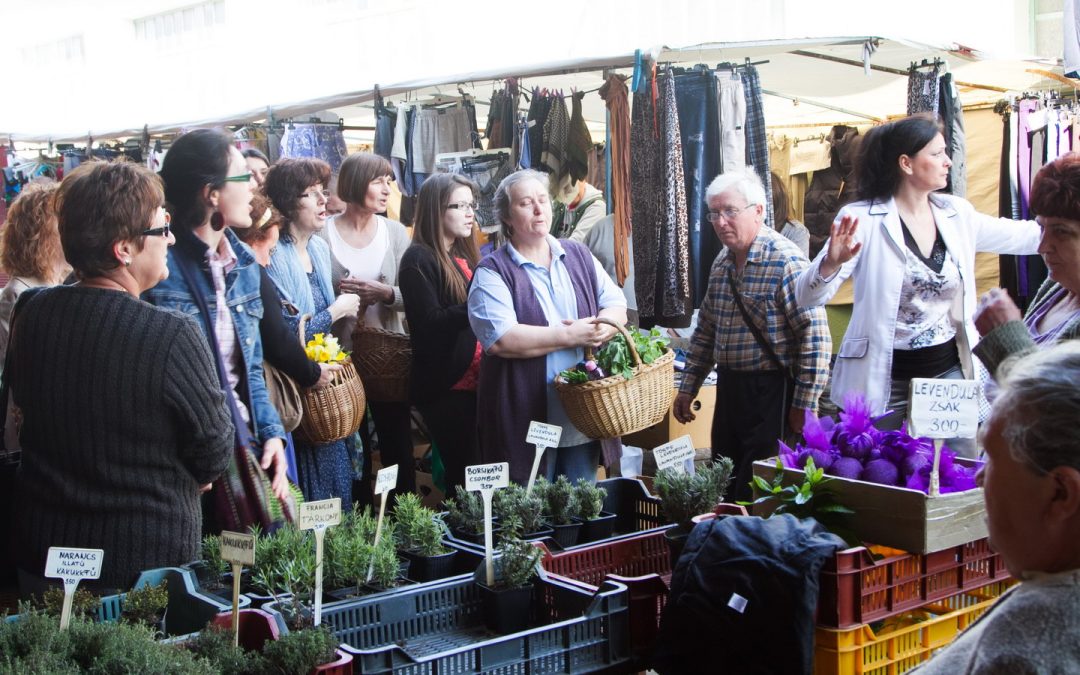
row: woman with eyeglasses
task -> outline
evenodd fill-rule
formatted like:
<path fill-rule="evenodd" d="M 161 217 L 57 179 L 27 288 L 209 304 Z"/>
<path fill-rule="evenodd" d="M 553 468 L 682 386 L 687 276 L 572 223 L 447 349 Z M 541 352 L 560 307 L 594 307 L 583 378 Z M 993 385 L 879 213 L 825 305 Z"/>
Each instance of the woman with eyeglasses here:
<path fill-rule="evenodd" d="M 480 463 L 476 435 L 476 389 L 482 351 L 468 320 L 467 289 L 479 257 L 474 237 L 476 186 L 466 178 L 453 174 L 435 174 L 425 181 L 419 192 L 412 244 L 402 257 L 399 280 L 410 331 L 413 359 L 409 397 L 421 413 L 445 468 L 446 494 L 452 494 L 455 486 L 464 484 L 465 466 Z"/>
<path fill-rule="evenodd" d="M 403 225 L 384 216 L 391 193 L 392 173 L 388 160 L 370 153 L 354 153 L 345 159 L 338 174 L 337 195 L 346 203 L 345 212 L 328 219 L 326 227 L 319 235 L 330 245 L 333 266 L 332 281 L 338 292 L 356 294 L 360 299 L 360 316 L 366 326 L 404 333 L 400 312 L 404 309 L 398 283 L 398 271 L 402 257 L 409 244 L 408 233 Z M 379 402 L 369 400 L 369 408 L 378 438 L 382 466 L 398 465 L 397 491 L 415 492 L 410 405 L 404 402 Z M 352 335 L 357 318 L 342 322 L 334 331 L 345 348 L 352 350 Z M 359 484 L 358 501 L 364 504 L 372 503 L 369 480 Z M 365 450 L 372 448 L 367 418 L 359 427 Z M 370 476 L 370 452 L 364 451 L 364 476 Z"/>
<path fill-rule="evenodd" d="M 965 199 L 939 192 L 947 186 L 951 163 L 938 119 L 922 113 L 871 129 L 861 142 L 855 173 L 860 200 L 842 208 L 831 227 L 829 240 L 797 281 L 796 296 L 800 306 L 820 306 L 827 302 L 849 276 L 854 280 L 854 305 L 851 320 L 837 354 L 830 398 L 841 407 L 848 393 L 864 393 L 875 415 L 893 410 L 878 426 L 898 429 L 906 416 L 909 385 L 911 378 L 977 378 L 971 355 L 979 336 L 971 319 L 976 310 L 975 259 L 976 252 L 1034 254 L 1039 240 L 1039 226 L 1033 221 L 1016 221 L 979 214 Z M 961 452 L 972 455 L 975 446 L 968 442 Z"/>
<path fill-rule="evenodd" d="M 312 159 L 284 159 L 275 164 L 267 174 L 264 190 L 282 217 L 279 242 L 271 255 L 269 272 L 287 305 L 282 306 L 284 318 L 296 336 L 301 316 L 308 316 L 304 338 L 305 342 L 319 333 L 330 333 L 333 325 L 346 317 L 355 317 L 361 303 L 357 294 L 345 293 L 335 298 L 332 288 L 330 251 L 325 241 L 314 235 L 325 227 L 327 198 L 324 189 L 330 177 L 330 166 L 323 161 Z M 298 483 L 307 500 L 320 500 L 339 496 L 347 506 L 352 500 L 353 468 L 347 439 L 321 445 L 312 445 L 295 437 Z"/>
<path fill-rule="evenodd" d="M 605 317 L 621 325 L 626 323 L 626 299 L 585 245 L 551 236 L 552 211 L 547 174 L 524 169 L 504 177 L 495 194 L 495 209 L 506 244 L 480 261 L 468 293 L 469 322 L 485 350 L 478 385 L 479 446 L 484 462 L 509 461 L 511 480 L 524 484 L 528 479 L 535 451 L 525 442 L 529 423 L 534 420 L 562 426 L 560 447 L 547 449 L 544 456 L 545 473 L 549 481 L 562 474 L 574 481 L 582 477 L 594 482 L 602 448 L 571 424 L 552 384 L 557 374 L 582 360 L 584 347 L 600 347 L 618 332 L 609 325 L 595 322 L 596 317 Z"/>
<path fill-rule="evenodd" d="M 283 500 L 289 495 L 284 448 L 285 431 L 267 393 L 262 367 L 263 349 L 259 326 L 264 309 L 260 296 L 260 269 L 249 247 L 242 243 L 230 229 L 251 227 L 250 205 L 255 184 L 244 158 L 225 133 L 206 129 L 187 132 L 173 143 L 160 169 L 177 244 L 169 252 L 169 277 L 145 295 L 152 304 L 180 311 L 198 319 L 215 359 L 220 382 L 237 429 L 236 447 L 252 448 L 270 479 L 274 496 Z M 206 512 L 218 517 L 207 528 L 212 531 L 220 529 L 232 516 L 223 487 L 216 485 Z"/>
<path fill-rule="evenodd" d="M 160 310 L 139 297 L 169 277 L 168 252 L 173 242 L 159 177 L 138 164 L 91 162 L 74 169 L 62 182 L 55 201 L 62 247 L 79 280 L 75 285 L 26 290 L 15 309 L 4 385 L 23 414 L 20 435 L 23 451 L 14 493 L 13 546 L 23 595 L 40 594 L 48 582 L 43 577 L 48 549 L 54 545 L 105 550 L 100 579 L 81 584 L 104 594 L 130 588 L 142 570 L 182 564 L 197 557 L 203 528 L 199 496 L 225 470 L 233 440 L 233 427 L 208 346 L 199 325 L 188 315 Z"/>

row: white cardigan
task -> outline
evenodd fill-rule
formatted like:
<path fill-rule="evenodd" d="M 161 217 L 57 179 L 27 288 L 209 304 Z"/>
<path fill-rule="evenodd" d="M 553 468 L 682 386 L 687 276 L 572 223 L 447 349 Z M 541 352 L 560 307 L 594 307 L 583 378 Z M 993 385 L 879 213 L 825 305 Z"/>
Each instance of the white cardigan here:
<path fill-rule="evenodd" d="M 829 280 L 822 279 L 819 270 L 828 250 L 827 244 L 797 280 L 796 297 L 800 305 L 819 306 L 828 301 L 847 277 L 854 277 L 854 304 L 852 317 L 838 353 L 833 375 L 831 399 L 840 406 L 847 393 L 865 393 L 875 415 L 884 412 L 890 394 L 893 347 L 905 266 L 905 242 L 895 199 L 886 202 L 858 201 L 843 207 L 834 222 L 846 215 L 857 217 L 859 222 L 855 236 L 863 248 Z M 936 224 L 949 254 L 959 268 L 963 284 L 961 296 L 953 304 L 951 315 L 957 327 L 957 345 L 965 377 L 974 377 L 971 349 L 979 339 L 972 319 L 977 303 L 974 266 L 976 251 L 1025 255 L 1036 253 L 1041 230 L 1035 221 L 1016 221 L 979 214 L 965 199 L 936 193 L 930 200 Z"/>

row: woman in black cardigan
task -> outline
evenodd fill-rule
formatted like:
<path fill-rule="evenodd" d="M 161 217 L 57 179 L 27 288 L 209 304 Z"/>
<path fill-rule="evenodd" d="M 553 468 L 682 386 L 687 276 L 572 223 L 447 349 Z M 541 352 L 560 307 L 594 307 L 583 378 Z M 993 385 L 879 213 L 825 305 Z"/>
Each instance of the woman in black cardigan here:
<path fill-rule="evenodd" d="M 451 494 L 456 485 L 464 485 L 464 468 L 479 461 L 476 432 L 476 388 L 481 348 L 469 324 L 467 309 L 467 288 L 479 256 L 474 236 L 476 187 L 471 181 L 455 174 L 435 174 L 425 181 L 419 192 L 413 242 L 402 257 L 399 273 L 399 285 L 403 298 L 413 354 L 410 388 L 411 401 L 422 414 L 445 468 L 447 494 Z"/>

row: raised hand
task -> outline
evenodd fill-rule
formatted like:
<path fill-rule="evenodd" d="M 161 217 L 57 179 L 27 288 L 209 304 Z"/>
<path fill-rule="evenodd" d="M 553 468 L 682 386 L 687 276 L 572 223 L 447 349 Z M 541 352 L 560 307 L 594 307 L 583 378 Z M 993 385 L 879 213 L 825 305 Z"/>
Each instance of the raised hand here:
<path fill-rule="evenodd" d="M 820 275 L 827 278 L 832 276 L 844 264 L 849 261 L 857 255 L 862 246 L 861 242 L 856 241 L 855 235 L 858 227 L 858 218 L 848 215 L 844 215 L 839 222 L 835 222 L 831 225 L 827 253 L 820 266 Z"/>

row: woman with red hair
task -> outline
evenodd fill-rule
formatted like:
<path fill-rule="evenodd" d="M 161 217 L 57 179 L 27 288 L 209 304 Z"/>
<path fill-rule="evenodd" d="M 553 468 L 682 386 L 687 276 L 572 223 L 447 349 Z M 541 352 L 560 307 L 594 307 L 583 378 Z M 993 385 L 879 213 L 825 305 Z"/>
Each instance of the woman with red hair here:
<path fill-rule="evenodd" d="M 1023 316 L 1009 295 L 1000 288 L 993 289 L 982 297 L 975 315 L 975 326 L 983 337 L 973 351 L 995 377 L 998 368 L 1005 360 L 1055 343 L 1080 337 L 1080 153 L 1069 153 L 1044 166 L 1037 175 L 1031 189 L 1030 206 L 1041 229 L 1038 251 L 1047 266 L 1049 274 Z"/>

